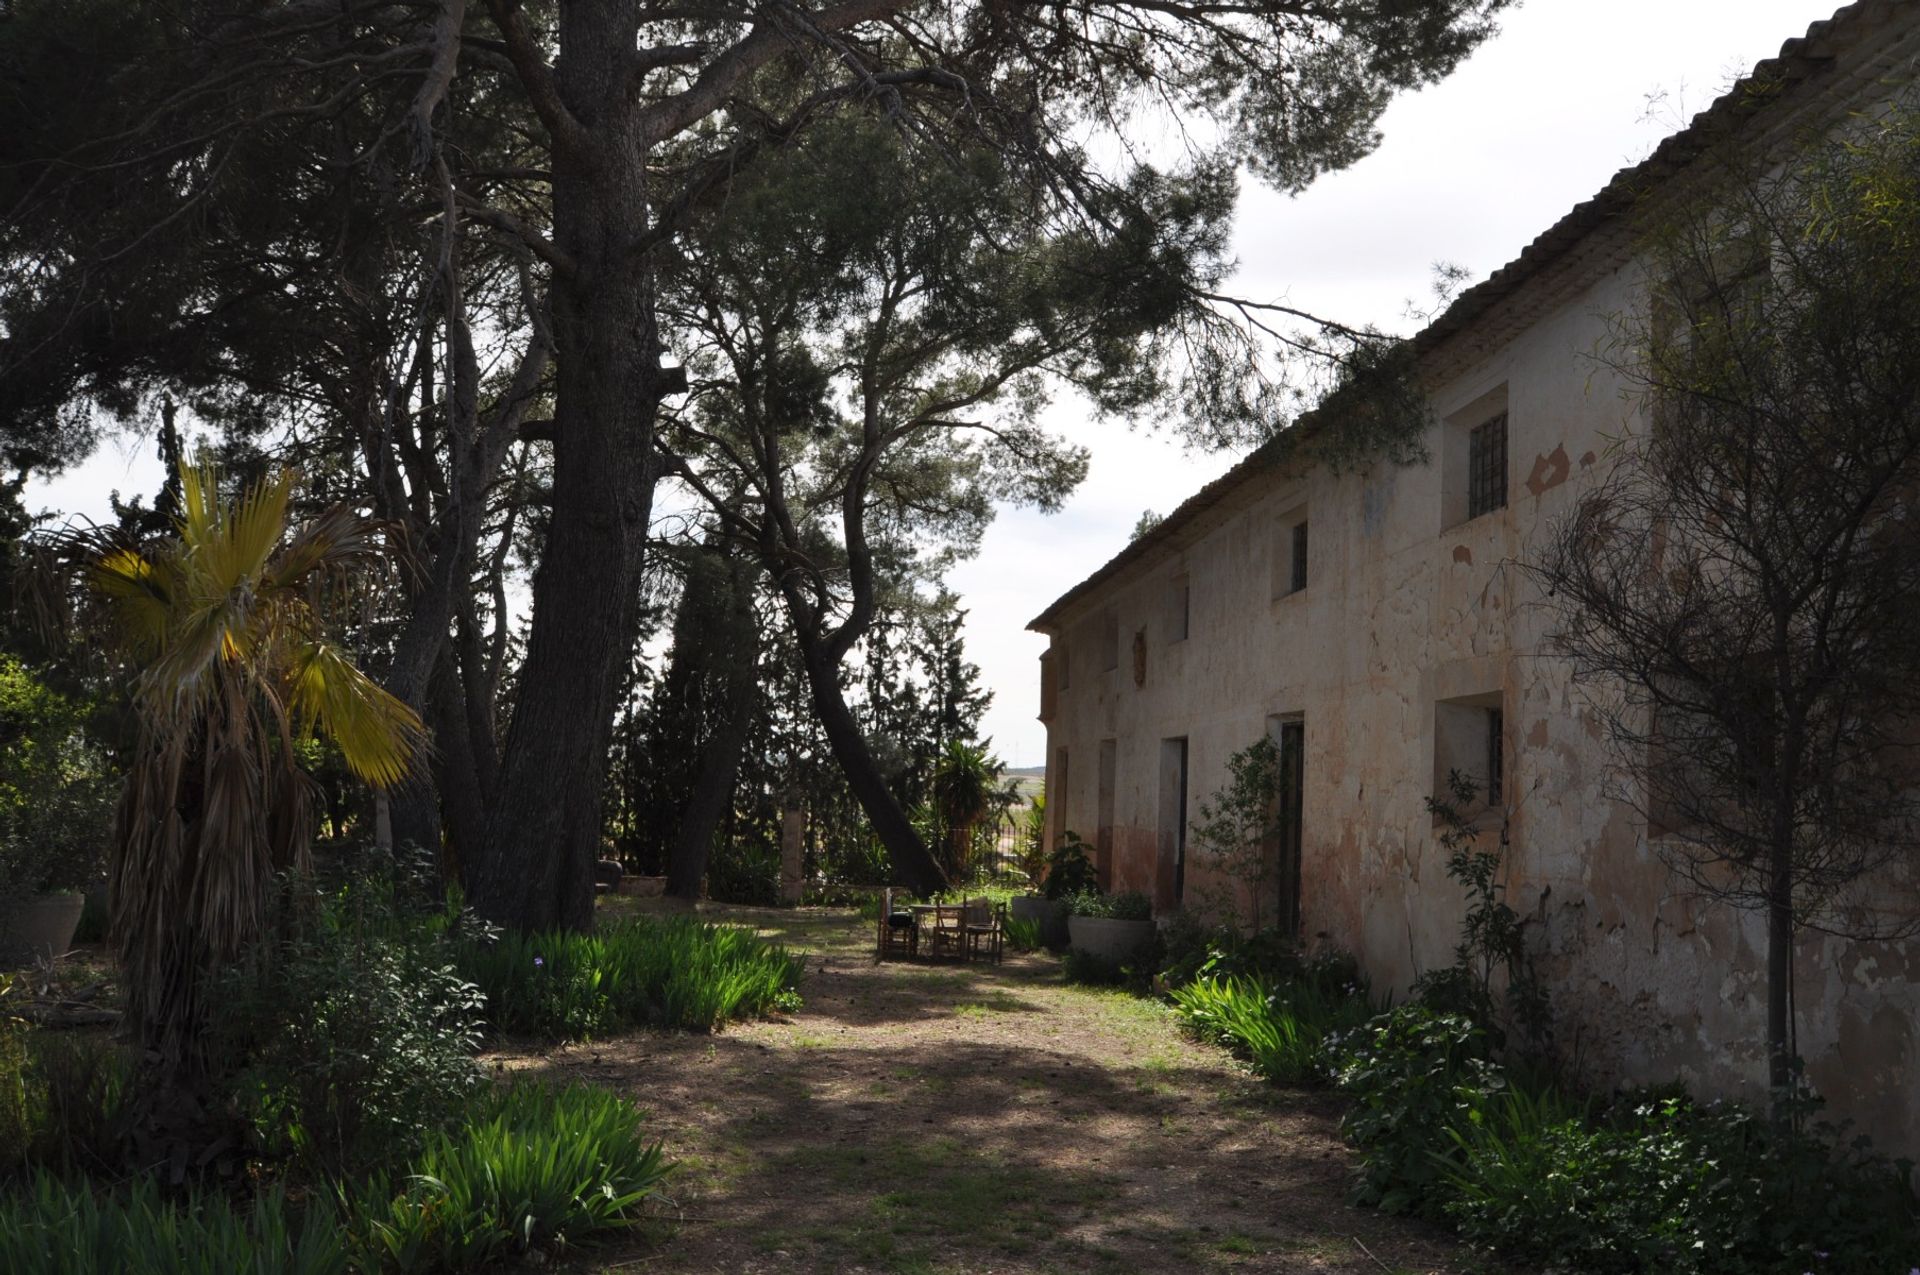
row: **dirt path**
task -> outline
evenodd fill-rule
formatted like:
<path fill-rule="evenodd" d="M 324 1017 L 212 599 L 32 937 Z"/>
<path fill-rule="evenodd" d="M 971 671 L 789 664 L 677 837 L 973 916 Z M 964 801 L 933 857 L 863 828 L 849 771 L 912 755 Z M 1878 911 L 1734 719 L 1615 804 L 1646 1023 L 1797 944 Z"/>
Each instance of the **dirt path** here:
<path fill-rule="evenodd" d="M 1276 1090 L 1238 1071 L 1221 1051 L 1185 1040 L 1163 1006 L 1121 994 L 1068 986 L 1053 958 L 1010 954 L 1000 967 L 873 963 L 869 926 L 843 913 L 736 912 L 809 955 L 805 1008 L 790 1020 L 750 1024 L 713 1037 L 643 1034 L 541 1054 L 497 1054 L 501 1066 L 593 1081 L 631 1094 L 653 1111 L 653 1127 L 681 1166 L 651 1234 L 595 1256 L 587 1270 L 644 1272 L 1116 1272 L 1213 1271 L 1441 1272 L 1465 1269 L 1463 1257 L 1438 1233 L 1345 1205 L 1351 1158 L 1336 1134 L 1337 1105 L 1325 1094 Z"/>

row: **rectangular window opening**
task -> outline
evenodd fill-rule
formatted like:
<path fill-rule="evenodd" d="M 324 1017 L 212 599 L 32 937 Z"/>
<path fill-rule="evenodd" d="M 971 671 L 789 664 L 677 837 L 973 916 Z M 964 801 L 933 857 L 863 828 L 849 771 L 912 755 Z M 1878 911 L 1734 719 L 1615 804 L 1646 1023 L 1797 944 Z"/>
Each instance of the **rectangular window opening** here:
<path fill-rule="evenodd" d="M 1507 782 L 1503 698 L 1500 692 L 1486 693 L 1436 701 L 1434 706 L 1432 791 L 1435 798 L 1456 807 L 1459 813 L 1473 818 L 1502 806 Z M 1470 784 L 1474 795 L 1462 808 L 1453 795 L 1452 777 L 1458 775 Z"/>
<path fill-rule="evenodd" d="M 1291 527 L 1291 552 L 1290 593 L 1300 592 L 1308 586 L 1308 521 L 1303 520 Z"/>
<path fill-rule="evenodd" d="M 1503 412 L 1471 430 L 1469 436 L 1468 493 L 1468 519 L 1474 518 L 1507 506 L 1507 414 Z"/>

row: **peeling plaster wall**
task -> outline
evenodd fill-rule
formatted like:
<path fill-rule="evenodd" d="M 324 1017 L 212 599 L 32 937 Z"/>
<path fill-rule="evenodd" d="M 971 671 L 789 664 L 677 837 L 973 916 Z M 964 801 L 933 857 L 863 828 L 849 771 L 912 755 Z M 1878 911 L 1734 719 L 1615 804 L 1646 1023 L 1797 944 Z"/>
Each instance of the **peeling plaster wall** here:
<path fill-rule="evenodd" d="M 1606 796 L 1603 740 L 1559 661 L 1543 654 L 1544 622 L 1514 561 L 1606 463 L 1607 439 L 1637 423 L 1616 377 L 1592 356 L 1635 296 L 1630 267 L 1619 267 L 1575 295 L 1522 294 L 1530 323 L 1513 341 L 1433 386 L 1432 464 L 1341 476 L 1274 472 L 1238 487 L 1166 552 L 1142 560 L 1063 612 L 1053 648 L 1071 639 L 1072 683 L 1049 697 L 1050 832 L 1071 828 L 1094 841 L 1100 741 L 1115 740 L 1111 886 L 1167 895 L 1167 842 L 1161 831 L 1161 741 L 1188 739 L 1189 818 L 1226 777 L 1225 759 L 1285 714 L 1305 717 L 1302 935 L 1356 952 L 1379 985 L 1401 992 L 1418 972 L 1450 962 L 1465 900 L 1446 876 L 1425 800 L 1434 790 L 1436 703 L 1490 694 L 1504 711 L 1510 902 L 1523 912 L 1552 989 L 1561 1042 L 1571 1063 L 1595 1083 L 1684 1080 L 1705 1096 L 1764 1093 L 1764 927 L 1761 917 L 1691 898 L 1659 862 L 1636 815 Z M 1858 944 L 1810 935 L 1797 953 L 1800 1047 L 1814 1085 L 1883 1147 L 1920 1152 L 1920 944 Z M 1504 510 L 1444 528 L 1445 432 L 1470 405 L 1495 401 L 1503 387 L 1508 418 L 1508 504 Z M 1275 597 L 1285 530 L 1303 510 L 1311 528 L 1308 588 Z M 1141 648 L 1104 671 L 1092 645 L 1108 614 L 1126 640 L 1144 630 Z M 1187 905 L 1225 898 L 1231 884 L 1189 857 Z M 1168 594 L 1182 578 L 1190 591 L 1189 637 L 1170 641 Z"/>

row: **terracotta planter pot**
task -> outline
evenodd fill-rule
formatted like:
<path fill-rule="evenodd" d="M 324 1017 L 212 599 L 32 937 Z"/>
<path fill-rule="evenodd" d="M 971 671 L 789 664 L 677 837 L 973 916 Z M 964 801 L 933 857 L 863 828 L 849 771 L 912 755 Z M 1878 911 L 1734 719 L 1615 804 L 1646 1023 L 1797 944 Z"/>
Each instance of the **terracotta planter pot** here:
<path fill-rule="evenodd" d="M 1064 906 L 1061 902 L 1034 895 L 1013 897 L 1009 906 L 1012 918 L 1034 923 L 1038 926 L 1042 945 L 1052 949 L 1063 948 L 1068 942 L 1067 921 Z"/>
<path fill-rule="evenodd" d="M 0 908 L 0 965 L 23 967 L 38 959 L 61 954 L 70 949 L 74 932 L 85 905 L 85 896 L 76 892 L 37 896 Z"/>
<path fill-rule="evenodd" d="M 1153 938 L 1157 928 L 1152 920 L 1122 920 L 1074 915 L 1067 920 L 1073 949 L 1114 962 L 1124 962 L 1140 947 Z"/>

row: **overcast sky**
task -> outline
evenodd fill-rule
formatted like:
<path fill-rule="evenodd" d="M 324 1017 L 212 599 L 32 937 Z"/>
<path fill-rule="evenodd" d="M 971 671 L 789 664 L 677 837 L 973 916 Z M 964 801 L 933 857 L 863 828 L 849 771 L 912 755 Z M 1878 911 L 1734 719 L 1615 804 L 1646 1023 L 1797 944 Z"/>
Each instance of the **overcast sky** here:
<path fill-rule="evenodd" d="M 1253 185 L 1243 193 L 1236 234 L 1239 295 L 1277 300 L 1347 323 L 1407 332 L 1406 302 L 1428 303 L 1431 266 L 1442 260 L 1465 267 L 1476 281 L 1508 261 L 1575 204 L 1593 195 L 1618 168 L 1637 161 L 1735 78 L 1835 6 L 1780 0 L 1530 0 L 1505 18 L 1502 31 L 1443 85 L 1396 101 L 1382 121 L 1383 144 L 1372 156 L 1290 200 Z M 1176 445 L 1116 429 L 1090 428 L 1063 406 L 1054 423 L 1092 448 L 1090 478 L 1058 514 L 1004 510 L 977 556 L 950 579 L 968 607 L 967 648 L 996 697 L 985 727 L 1002 759 L 1015 767 L 1044 761 L 1045 732 L 1036 719 L 1041 638 L 1023 628 L 1046 604 L 1122 549 L 1143 509 L 1166 513 L 1236 458 L 1187 455 Z M 159 482 L 150 442 L 110 442 L 88 464 L 29 491 L 32 506 L 104 516 L 108 491 L 151 492 Z"/>

